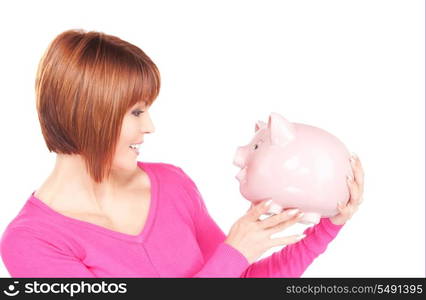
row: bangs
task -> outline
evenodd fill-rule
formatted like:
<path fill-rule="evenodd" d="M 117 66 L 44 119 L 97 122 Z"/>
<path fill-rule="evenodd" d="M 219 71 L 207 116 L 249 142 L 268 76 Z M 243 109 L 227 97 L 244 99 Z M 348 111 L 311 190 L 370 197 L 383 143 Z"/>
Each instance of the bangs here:
<path fill-rule="evenodd" d="M 129 85 L 128 90 L 129 94 L 128 96 L 129 102 L 126 108 L 128 109 L 137 103 L 144 102 L 147 106 L 151 106 L 154 101 L 158 96 L 160 90 L 160 86 L 159 73 L 156 67 L 148 64 L 144 61 L 139 59 L 136 59 L 133 64 L 126 64 L 126 66 L 131 66 L 131 69 L 129 73 L 128 83 Z"/>

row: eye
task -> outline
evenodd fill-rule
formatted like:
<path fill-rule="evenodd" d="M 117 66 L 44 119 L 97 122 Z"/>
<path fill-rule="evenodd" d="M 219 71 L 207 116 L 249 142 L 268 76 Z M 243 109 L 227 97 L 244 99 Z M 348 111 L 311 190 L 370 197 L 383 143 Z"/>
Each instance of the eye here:
<path fill-rule="evenodd" d="M 145 111 L 137 110 L 139 111 L 134 111 L 131 113 L 137 117 L 139 117 L 140 114 L 144 112 Z"/>
<path fill-rule="evenodd" d="M 263 143 L 263 139 L 261 139 L 258 141 L 259 142 L 253 145 L 253 150 L 257 150 L 259 147 L 259 145 Z"/>

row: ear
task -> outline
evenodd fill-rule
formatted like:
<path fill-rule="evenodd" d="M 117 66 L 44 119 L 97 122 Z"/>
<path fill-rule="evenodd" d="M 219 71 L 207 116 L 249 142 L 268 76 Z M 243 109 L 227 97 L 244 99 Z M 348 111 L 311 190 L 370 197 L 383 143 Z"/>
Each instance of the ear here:
<path fill-rule="evenodd" d="M 259 131 L 258 130 L 266 127 L 266 123 L 260 120 L 258 120 L 255 125 L 255 132 Z"/>
<path fill-rule="evenodd" d="M 272 112 L 269 117 L 268 122 L 268 129 L 270 132 L 270 138 L 271 144 L 277 145 L 284 146 L 288 143 L 295 138 L 295 132 L 294 125 L 279 114 Z"/>

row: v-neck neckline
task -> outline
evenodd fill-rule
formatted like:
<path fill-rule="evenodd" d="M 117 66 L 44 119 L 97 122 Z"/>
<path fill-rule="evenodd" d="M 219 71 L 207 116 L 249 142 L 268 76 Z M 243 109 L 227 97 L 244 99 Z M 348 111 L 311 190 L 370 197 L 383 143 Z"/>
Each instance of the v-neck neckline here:
<path fill-rule="evenodd" d="M 67 216 L 53 209 L 36 197 L 34 195 L 36 191 L 31 194 L 29 201 L 45 211 L 46 212 L 58 219 L 91 229 L 108 235 L 117 238 L 124 240 L 136 242 L 144 242 L 148 235 L 154 222 L 158 200 L 157 185 L 158 184 L 156 176 L 147 163 L 137 161 L 138 167 L 145 171 L 148 176 L 150 183 L 150 200 L 147 218 L 143 227 L 137 235 L 133 235 L 112 230 L 102 226 L 92 223 Z"/>

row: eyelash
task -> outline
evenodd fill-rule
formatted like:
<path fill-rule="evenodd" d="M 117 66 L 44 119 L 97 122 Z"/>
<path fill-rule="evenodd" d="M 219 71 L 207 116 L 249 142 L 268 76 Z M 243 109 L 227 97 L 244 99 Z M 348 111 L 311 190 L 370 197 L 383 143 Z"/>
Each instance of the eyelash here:
<path fill-rule="evenodd" d="M 145 112 L 140 110 L 138 111 L 134 111 L 133 114 L 137 117 L 139 117 L 139 114 L 137 116 L 136 113 L 142 113 Z"/>

